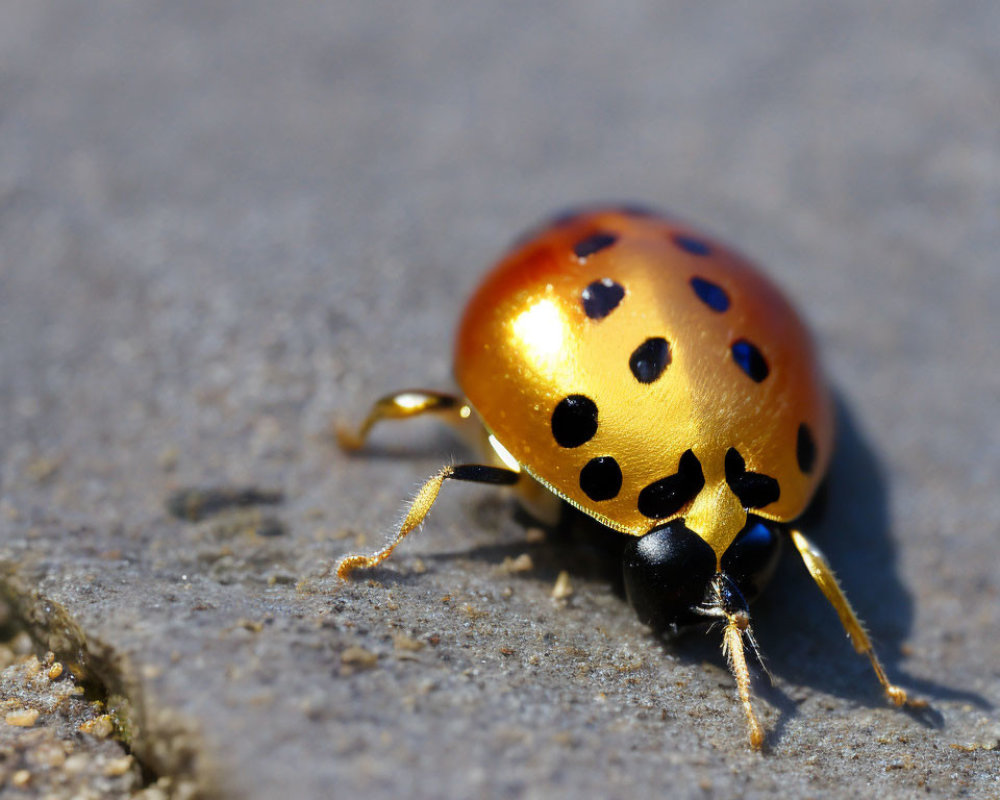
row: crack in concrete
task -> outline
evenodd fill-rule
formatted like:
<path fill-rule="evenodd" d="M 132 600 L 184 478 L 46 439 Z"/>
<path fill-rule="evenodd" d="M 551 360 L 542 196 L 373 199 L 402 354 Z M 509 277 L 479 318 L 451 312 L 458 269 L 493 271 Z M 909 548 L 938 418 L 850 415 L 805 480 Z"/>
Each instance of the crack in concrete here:
<path fill-rule="evenodd" d="M 37 590 L 12 562 L 0 560 L 0 600 L 8 605 L 13 628 L 25 631 L 40 652 L 50 651 L 71 671 L 89 699 L 102 701 L 116 722 L 116 737 L 141 766 L 148 785 L 164 786 L 171 797 L 210 799 L 223 796 L 221 784 L 206 755 L 208 750 L 194 718 L 155 701 L 130 655 L 87 633 L 82 625 L 57 601 Z"/>

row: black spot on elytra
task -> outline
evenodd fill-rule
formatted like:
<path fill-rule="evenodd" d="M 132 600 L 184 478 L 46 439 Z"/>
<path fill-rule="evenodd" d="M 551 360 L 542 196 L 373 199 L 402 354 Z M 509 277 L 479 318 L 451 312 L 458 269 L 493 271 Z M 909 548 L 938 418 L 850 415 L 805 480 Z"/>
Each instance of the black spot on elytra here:
<path fill-rule="evenodd" d="M 589 318 L 597 320 L 602 319 L 612 312 L 619 304 L 624 297 L 625 291 L 623 287 L 609 278 L 603 278 L 588 285 L 581 294 L 584 311 Z"/>
<path fill-rule="evenodd" d="M 612 499 L 618 495 L 621 489 L 623 477 L 620 467 L 614 458 L 609 456 L 592 458 L 581 471 L 579 481 L 581 488 L 588 497 L 595 501 L 603 501 Z"/>
<path fill-rule="evenodd" d="M 617 234 L 601 231 L 579 241 L 573 247 L 574 254 L 580 259 L 583 260 L 600 251 L 614 244 L 618 238 Z"/>
<path fill-rule="evenodd" d="M 730 301 L 727 293 L 722 287 L 715 283 L 699 277 L 693 277 L 690 282 L 693 289 L 700 300 L 713 310 L 717 312 L 724 312 L 729 309 Z"/>
<path fill-rule="evenodd" d="M 798 466 L 803 473 L 807 474 L 811 472 L 815 464 L 816 452 L 816 448 L 815 441 L 809 427 L 804 422 L 799 426 L 797 434 L 796 453 Z"/>
<path fill-rule="evenodd" d="M 640 383 L 647 384 L 654 382 L 660 377 L 671 360 L 669 344 L 663 337 L 654 337 L 646 340 L 634 350 L 629 360 L 629 366 L 634 376 Z"/>
<path fill-rule="evenodd" d="M 744 339 L 740 339 L 731 344 L 731 350 L 734 361 L 753 381 L 760 383 L 769 376 L 769 367 L 766 360 L 761 352 L 755 345 Z"/>
<path fill-rule="evenodd" d="M 683 453 L 679 461 L 677 473 L 653 482 L 640 491 L 638 499 L 638 510 L 645 516 L 656 519 L 668 517 L 678 512 L 699 493 L 705 482 L 701 464 L 690 448 Z"/>
<path fill-rule="evenodd" d="M 707 256 L 711 254 L 712 250 L 709 244 L 702 240 L 697 238 L 682 234 L 675 234 L 672 238 L 675 245 L 682 250 L 692 255 L 699 256 Z"/>
<path fill-rule="evenodd" d="M 551 425 L 554 438 L 560 446 L 567 448 L 575 448 L 589 441 L 597 431 L 598 423 L 598 410 L 596 404 L 588 397 L 579 394 L 566 396 L 556 407 L 552 414 Z"/>
<path fill-rule="evenodd" d="M 780 487 L 777 480 L 772 477 L 762 473 L 747 471 L 744 458 L 735 448 L 730 448 L 727 452 L 724 464 L 727 483 L 745 508 L 762 508 L 778 500 L 780 496 Z"/>

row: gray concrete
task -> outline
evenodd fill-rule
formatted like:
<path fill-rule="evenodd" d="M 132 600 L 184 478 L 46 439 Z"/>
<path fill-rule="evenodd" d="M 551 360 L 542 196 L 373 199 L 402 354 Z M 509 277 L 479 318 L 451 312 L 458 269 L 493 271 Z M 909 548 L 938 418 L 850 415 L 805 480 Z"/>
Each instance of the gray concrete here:
<path fill-rule="evenodd" d="M 137 753 L 161 772 L 190 775 L 206 791 L 246 797 L 595 797 L 870 796 L 997 797 L 1000 687 L 997 309 L 1000 305 L 1000 7 L 995 2 L 831 3 L 588 2 L 579 4 L 404 2 L 176 2 L 14 0 L 5 4 L 0 34 L 0 481 L 2 586 L 43 639 L 74 654 L 130 703 Z M 769 752 L 748 753 L 740 710 L 713 635 L 662 643 L 648 635 L 613 589 L 591 546 L 537 540 L 507 500 L 488 490 L 450 486 L 425 528 L 374 581 L 342 585 L 321 575 L 337 554 L 384 535 L 414 484 L 445 460 L 455 443 L 429 425 L 381 433 L 373 457 L 345 458 L 327 432 L 333 416 L 358 414 L 373 395 L 406 385 L 449 386 L 450 338 L 463 298 L 509 238 L 555 208 L 595 198 L 631 198 L 667 207 L 707 226 L 765 263 L 810 318 L 843 401 L 843 436 L 825 521 L 815 529 L 897 679 L 934 703 L 923 719 L 886 707 L 866 665 L 851 652 L 833 614 L 791 558 L 754 614 L 775 683 L 757 680 Z M 218 485 L 284 490 L 283 504 L 194 523 L 169 517 L 163 501 L 175 487 Z M 548 594 L 559 569 L 570 569 L 575 594 L 559 605 Z M 527 551 L 535 569 L 510 574 L 498 565 Z M 260 529 L 255 513 L 272 516 L 285 530 Z"/>

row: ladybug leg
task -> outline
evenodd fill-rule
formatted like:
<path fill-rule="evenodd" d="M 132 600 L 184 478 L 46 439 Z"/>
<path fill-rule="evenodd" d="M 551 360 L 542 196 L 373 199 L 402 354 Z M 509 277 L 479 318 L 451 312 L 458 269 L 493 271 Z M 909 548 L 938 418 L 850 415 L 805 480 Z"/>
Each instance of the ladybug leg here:
<path fill-rule="evenodd" d="M 751 700 L 751 679 L 746 660 L 743 639 L 744 635 L 750 637 L 751 646 L 756 649 L 749 626 L 749 617 L 745 614 L 728 615 L 723 634 L 723 654 L 727 659 L 730 670 L 736 681 L 739 697 L 744 708 L 747 719 L 751 747 L 755 750 L 760 750 L 764 741 L 764 732 L 754 712 Z"/>
<path fill-rule="evenodd" d="M 405 517 L 393 539 L 381 549 L 369 555 L 355 554 L 344 556 L 337 564 L 335 570 L 338 577 L 345 580 L 354 570 L 375 567 L 389 557 L 398 544 L 410 533 L 422 523 L 435 501 L 444 481 L 450 479 L 478 483 L 498 485 L 513 485 L 521 478 L 520 473 L 509 469 L 478 464 L 448 465 L 424 483 L 410 504 Z"/>
<path fill-rule="evenodd" d="M 762 667 L 767 672 L 751 628 L 747 602 L 732 579 L 724 573 L 717 573 L 712 583 L 713 601 L 700 611 L 708 616 L 724 618 L 722 651 L 737 685 L 738 693 L 746 715 L 750 743 L 753 750 L 760 750 L 765 739 L 764 731 L 753 709 L 750 672 L 747 664 L 744 641 L 751 647 Z"/>
<path fill-rule="evenodd" d="M 424 390 L 407 390 L 379 398 L 372 406 L 367 415 L 357 430 L 353 430 L 343 425 L 337 425 L 336 430 L 337 441 L 341 448 L 348 451 L 354 451 L 362 448 L 373 426 L 381 420 L 392 419 L 404 419 L 429 414 L 438 414 L 451 419 L 455 423 L 468 419 L 472 413 L 471 407 L 458 397 L 448 394 Z"/>
<path fill-rule="evenodd" d="M 790 535 L 812 577 L 835 610 L 856 651 L 867 656 L 877 677 L 890 701 L 897 706 L 907 705 L 917 708 L 926 707 L 926 700 L 910 699 L 904 689 L 890 682 L 867 634 L 862 623 L 857 616 L 839 585 L 835 575 L 821 551 L 799 531 L 790 528 Z"/>

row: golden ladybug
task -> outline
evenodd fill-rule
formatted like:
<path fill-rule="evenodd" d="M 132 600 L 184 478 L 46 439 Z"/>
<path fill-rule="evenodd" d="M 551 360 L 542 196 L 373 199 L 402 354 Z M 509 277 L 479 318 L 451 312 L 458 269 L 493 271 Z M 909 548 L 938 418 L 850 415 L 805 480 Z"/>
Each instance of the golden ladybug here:
<path fill-rule="evenodd" d="M 747 718 L 751 746 L 760 749 L 765 736 L 752 707 L 744 642 L 755 648 L 747 608 L 772 575 L 785 540 L 790 539 L 820 588 L 836 610 L 857 651 L 866 654 L 892 703 L 908 703 L 906 692 L 889 682 L 864 630 L 821 552 L 792 523 L 806 510 L 826 472 L 833 446 L 833 405 L 810 334 L 780 290 L 741 255 L 683 223 L 641 209 L 609 207 L 567 214 L 541 228 L 500 260 L 472 296 L 460 323 L 455 348 L 455 374 L 464 397 L 420 390 L 400 392 L 378 400 L 357 432 L 340 431 L 341 445 L 357 450 L 376 421 L 434 413 L 460 424 L 475 423 L 488 463 L 447 466 L 422 486 L 392 542 L 372 555 L 346 555 L 336 566 L 339 577 L 379 564 L 427 515 L 445 479 L 518 486 L 527 507 L 546 517 L 545 497 L 561 498 L 615 531 L 631 536 L 623 558 L 625 592 L 642 620 L 658 630 L 712 620 L 723 622 L 723 644 Z"/>

